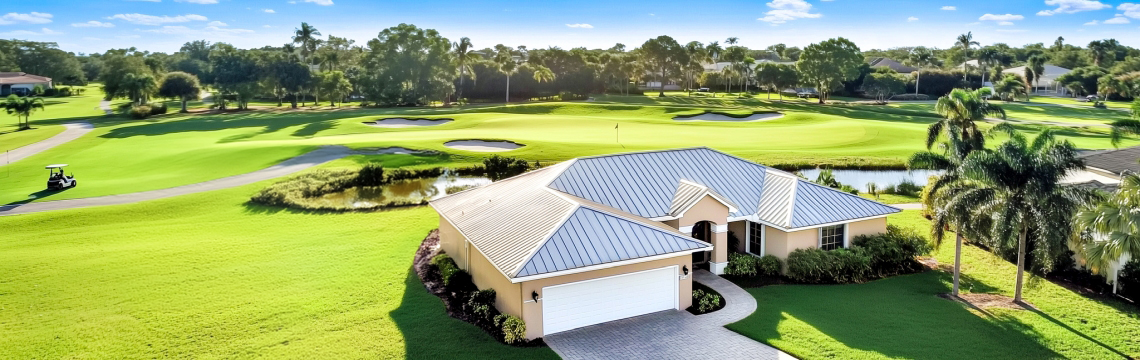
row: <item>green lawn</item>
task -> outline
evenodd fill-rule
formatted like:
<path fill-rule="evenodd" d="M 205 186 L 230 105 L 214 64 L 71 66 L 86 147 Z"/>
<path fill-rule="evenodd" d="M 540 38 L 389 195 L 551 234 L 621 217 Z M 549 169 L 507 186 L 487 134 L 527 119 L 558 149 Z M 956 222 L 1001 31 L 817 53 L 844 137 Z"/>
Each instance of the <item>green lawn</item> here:
<path fill-rule="evenodd" d="M 1135 306 L 1112 300 L 1094 300 L 1042 279 L 1030 280 L 1024 297 L 1041 311 L 1014 310 L 993 308 L 979 311 L 936 296 L 950 291 L 950 273 L 931 271 L 919 274 L 895 277 L 859 285 L 813 286 L 791 285 L 748 289 L 757 299 L 759 307 L 753 315 L 728 327 L 749 337 L 770 344 L 800 358 L 913 358 L 936 359 L 985 358 L 1029 359 L 1040 358 L 1115 358 L 1140 355 L 1140 311 Z M 965 292 L 992 293 L 1012 296 L 1015 266 L 975 247 L 966 247 L 963 258 L 963 288 Z M 929 222 L 919 216 L 917 211 L 906 211 L 890 218 L 890 223 L 929 232 Z M 935 256 L 941 263 L 952 264 L 953 242 L 946 241 Z"/>
<path fill-rule="evenodd" d="M 0 133 L 0 156 L 4 152 L 18 148 L 47 139 L 62 132 L 65 127 L 54 125 L 45 125 L 41 126 L 37 126 L 27 130 L 17 131 L 14 125 L 9 130 Z M 0 166 L 6 163 L 4 158 L 0 157 Z"/>
<path fill-rule="evenodd" d="M 129 205 L 73 210 L 0 218 L 4 234 L 0 247 L 0 356 L 2 358 L 555 358 L 548 348 L 515 348 L 499 344 L 478 328 L 447 316 L 440 300 L 426 291 L 410 269 L 413 253 L 424 236 L 437 225 L 437 217 L 428 206 L 372 213 L 307 214 L 246 205 L 244 201 L 265 183 L 245 187 Z"/>
<path fill-rule="evenodd" d="M 1080 101 L 1076 98 L 1064 97 L 1033 96 L 1029 101 L 1036 103 L 1071 105 L 1086 107 L 1092 107 L 1095 103 L 1084 101 Z M 1130 108 L 1131 104 L 1130 102 L 1120 101 L 1105 101 L 1105 104 L 1110 108 L 1121 108 L 1126 109 Z"/>
<path fill-rule="evenodd" d="M 83 87 L 73 87 L 77 89 L 84 89 L 84 94 L 67 97 L 50 97 L 44 98 L 44 109 L 38 109 L 31 115 L 30 119 L 33 129 L 18 132 L 17 117 L 13 115 L 0 114 L 0 153 L 17 148 L 49 138 L 63 131 L 63 126 L 54 126 L 60 123 L 101 116 L 104 112 L 98 109 L 102 94 L 100 89 L 96 84 Z M 0 158 L 1 165 L 4 159 Z"/>
<path fill-rule="evenodd" d="M 1085 125 L 1102 124 L 1108 124 L 1116 120 L 1129 119 L 1130 113 L 1116 110 L 1089 108 L 1077 108 L 1026 103 L 993 101 L 1007 111 L 1007 119 L 1016 120 L 1064 123 Z M 916 111 L 924 111 L 933 114 L 934 103 L 903 103 L 895 102 L 886 106 L 900 109 Z"/>
<path fill-rule="evenodd" d="M 881 203 L 888 204 L 917 203 L 922 201 L 918 196 L 915 197 L 902 195 L 890 194 L 881 194 L 877 196 L 862 192 L 859 195 L 864 198 L 874 200 Z"/>

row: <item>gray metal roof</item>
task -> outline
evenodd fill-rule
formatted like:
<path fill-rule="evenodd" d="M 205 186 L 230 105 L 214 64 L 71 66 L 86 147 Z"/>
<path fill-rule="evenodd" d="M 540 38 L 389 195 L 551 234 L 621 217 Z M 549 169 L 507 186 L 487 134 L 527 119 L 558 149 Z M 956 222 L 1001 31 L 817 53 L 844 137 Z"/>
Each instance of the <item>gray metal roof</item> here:
<path fill-rule="evenodd" d="M 797 228 L 839 222 L 847 220 L 862 218 L 899 212 L 899 209 L 868 200 L 857 196 L 799 179 L 795 192 L 794 201 L 789 228 Z"/>
<path fill-rule="evenodd" d="M 1135 173 L 1140 173 L 1140 146 L 1128 148 L 1098 152 L 1082 156 L 1087 166 L 1111 172 L 1119 176 L 1127 171 Z"/>
<path fill-rule="evenodd" d="M 529 276 L 589 266 L 709 247 L 709 244 L 672 232 L 656 227 L 631 221 L 618 216 L 583 206 L 578 208 L 538 250 L 530 260 L 524 264 L 517 276 Z"/>

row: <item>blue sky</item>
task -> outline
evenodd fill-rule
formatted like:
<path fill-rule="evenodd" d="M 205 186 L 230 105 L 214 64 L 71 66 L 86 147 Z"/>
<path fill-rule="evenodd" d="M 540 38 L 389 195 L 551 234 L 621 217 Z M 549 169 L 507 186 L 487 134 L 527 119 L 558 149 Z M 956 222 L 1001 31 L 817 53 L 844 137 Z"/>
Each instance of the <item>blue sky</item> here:
<path fill-rule="evenodd" d="M 327 35 L 338 35 L 364 43 L 380 30 L 403 22 L 436 29 L 452 40 L 468 36 L 479 49 L 499 43 L 543 48 L 548 46 L 606 48 L 620 42 L 633 47 L 656 35 L 670 35 L 682 42 L 723 40 L 733 35 L 744 45 L 759 49 L 778 42 L 798 47 L 841 35 L 850 39 L 864 49 L 919 45 L 948 48 L 957 35 L 971 30 L 982 44 L 1004 42 L 1015 46 L 1038 42 L 1051 43 L 1058 35 L 1082 46 L 1092 40 L 1112 37 L 1129 46 L 1140 47 L 1140 1 L 1054 0 L 942 0 L 938 1 L 796 0 L 744 1 L 720 0 L 682 1 L 664 0 L 649 1 L 611 0 L 544 1 L 539 5 L 524 1 L 471 1 L 427 0 L 403 2 L 354 0 L 57 0 L 49 1 L 6 1 L 0 12 L 0 37 L 58 42 L 65 51 L 100 52 L 108 49 L 134 46 L 143 50 L 173 52 L 184 42 L 197 39 L 228 42 L 243 48 L 288 43 L 292 30 L 305 20 Z"/>

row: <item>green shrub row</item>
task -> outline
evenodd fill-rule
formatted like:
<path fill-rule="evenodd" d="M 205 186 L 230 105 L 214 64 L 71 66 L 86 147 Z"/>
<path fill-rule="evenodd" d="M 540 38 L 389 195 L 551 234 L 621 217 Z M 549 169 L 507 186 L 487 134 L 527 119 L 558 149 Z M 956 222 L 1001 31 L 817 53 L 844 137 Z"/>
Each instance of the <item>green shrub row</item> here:
<path fill-rule="evenodd" d="M 504 343 L 511 344 L 526 342 L 526 324 L 520 317 L 500 313 L 495 306 L 496 294 L 495 289 L 487 289 L 479 290 L 473 283 L 469 274 L 458 267 L 453 259 L 445 253 L 440 253 L 431 259 L 431 263 L 436 267 L 439 272 L 444 288 L 453 300 L 461 300 L 462 304 L 459 309 L 462 314 L 461 318 L 488 331 L 494 336 L 499 337 Z"/>
<path fill-rule="evenodd" d="M 916 232 L 904 230 L 894 226 L 888 226 L 888 232 L 880 234 L 856 236 L 850 249 L 839 249 L 828 251 L 815 248 L 797 249 L 790 254 L 787 260 L 787 276 L 797 282 L 814 284 L 837 283 L 860 283 L 882 277 L 921 271 L 923 266 L 914 258 L 930 252 L 931 248 L 924 238 Z"/>
<path fill-rule="evenodd" d="M 772 277 L 780 276 L 781 264 L 779 259 L 772 255 L 766 255 L 762 257 L 753 256 L 749 254 L 731 253 L 729 256 L 729 262 L 725 269 L 725 273 L 729 275 L 753 277 L 753 276 Z"/>

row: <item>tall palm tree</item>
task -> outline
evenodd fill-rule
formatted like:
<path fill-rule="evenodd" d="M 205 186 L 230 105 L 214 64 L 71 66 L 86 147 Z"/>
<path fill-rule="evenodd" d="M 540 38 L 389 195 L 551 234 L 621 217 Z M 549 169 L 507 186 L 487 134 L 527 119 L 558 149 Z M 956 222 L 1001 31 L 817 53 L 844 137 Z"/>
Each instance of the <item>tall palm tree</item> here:
<path fill-rule="evenodd" d="M 691 41 L 685 45 L 685 51 L 687 56 L 687 60 L 683 67 L 687 74 L 686 78 L 689 83 L 687 88 L 692 89 L 693 79 L 699 71 L 703 71 L 703 63 L 708 61 L 709 57 L 703 44 L 697 41 Z"/>
<path fill-rule="evenodd" d="M 133 73 L 127 73 L 122 80 L 123 85 L 128 91 L 129 97 L 135 104 L 140 105 L 146 102 L 151 94 L 157 92 L 158 88 L 157 82 L 152 75 L 143 73 L 139 74 Z"/>
<path fill-rule="evenodd" d="M 1065 39 L 1063 37 L 1059 36 L 1054 42 L 1052 48 L 1052 50 L 1057 51 L 1062 50 L 1064 47 L 1064 41 Z"/>
<path fill-rule="evenodd" d="M 969 230 L 971 213 L 945 207 L 951 198 L 952 193 L 943 190 L 961 179 L 960 166 L 970 150 L 959 139 L 959 132 L 950 131 L 949 139 L 944 145 L 943 154 L 930 151 L 914 153 L 908 161 L 908 169 L 940 170 L 944 173 L 937 177 L 929 184 L 922 201 L 925 208 L 933 211 L 932 237 L 937 247 L 943 242 L 946 226 L 955 226 L 955 255 L 953 277 L 952 296 L 959 296 L 959 282 L 961 267 L 961 252 L 964 233 Z"/>
<path fill-rule="evenodd" d="M 986 47 L 979 50 L 977 54 L 979 66 L 982 74 L 982 83 L 984 87 L 986 76 L 986 67 L 997 63 L 1001 55 L 997 50 L 991 47 Z"/>
<path fill-rule="evenodd" d="M 919 94 L 919 83 L 921 76 L 921 72 L 923 68 L 940 66 L 941 62 L 935 53 L 931 50 L 925 47 L 916 47 L 911 52 L 905 61 L 909 64 L 917 68 L 918 75 L 916 78 L 916 90 L 915 94 Z"/>
<path fill-rule="evenodd" d="M 22 97 L 12 94 L 7 97 L 5 102 L 0 105 L 8 114 L 16 116 L 19 130 L 23 130 L 30 129 L 29 118 L 32 113 L 37 109 L 44 110 L 44 102 L 42 98 Z M 21 116 L 25 121 L 20 122 Z"/>
<path fill-rule="evenodd" d="M 736 37 L 728 37 L 725 42 L 728 45 L 727 48 L 732 48 L 737 44 L 739 39 Z M 736 68 L 738 61 L 742 60 L 742 58 L 739 59 L 734 56 L 730 60 L 732 67 Z M 738 71 L 734 71 L 739 75 L 741 73 Z M 730 83 L 731 85 L 731 80 Z"/>
<path fill-rule="evenodd" d="M 469 72 L 474 80 L 475 75 L 472 66 L 481 59 L 481 55 L 473 49 L 473 45 L 468 37 L 462 37 L 459 42 L 453 44 L 455 60 L 455 64 L 459 71 L 459 75 L 460 85 L 456 95 L 457 100 L 462 99 L 462 92 L 466 75 Z"/>
<path fill-rule="evenodd" d="M 1136 209 L 1140 209 L 1140 174 L 1127 174 L 1122 179 L 1119 190 L 1110 198 L 1098 204 L 1084 208 L 1077 214 L 1074 238 L 1075 247 L 1085 260 L 1089 267 L 1106 273 L 1113 261 L 1140 256 L 1140 218 L 1136 214 Z M 1113 279 L 1114 285 L 1114 294 L 1117 290 L 1117 279 Z"/>
<path fill-rule="evenodd" d="M 723 52 L 723 48 L 721 46 L 718 41 L 712 41 L 707 44 L 705 48 L 707 54 L 709 58 L 714 65 L 714 71 L 716 65 L 719 61 L 721 53 Z M 715 98 L 715 89 L 713 95 Z"/>
<path fill-rule="evenodd" d="M 320 40 L 315 37 L 322 35 L 317 29 L 306 22 L 302 22 L 301 27 L 295 29 L 293 38 L 292 39 L 294 44 L 301 44 L 300 50 L 301 54 L 305 61 L 311 63 L 310 56 L 315 52 Z"/>
<path fill-rule="evenodd" d="M 506 83 L 505 102 L 509 104 L 510 77 L 515 74 L 518 70 L 519 65 L 514 58 L 511 48 L 501 44 L 495 46 L 496 54 L 495 52 L 494 61 L 498 66 L 498 71 L 506 76 Z"/>
<path fill-rule="evenodd" d="M 1027 60 L 1026 71 L 1032 71 L 1033 77 L 1034 91 L 1036 91 L 1039 81 L 1044 74 L 1045 70 L 1045 64 L 1048 58 L 1044 55 L 1039 54 L 1030 56 Z"/>
<path fill-rule="evenodd" d="M 1024 283 L 1025 256 L 1030 242 L 1034 245 L 1035 259 L 1047 265 L 1058 254 L 1065 250 L 1066 244 L 1072 233 L 1072 218 L 1081 207 L 1095 200 L 1096 195 L 1092 190 L 1058 184 L 1069 172 L 1083 169 L 1083 162 L 1077 157 L 1075 147 L 1067 141 L 1058 142 L 1050 130 L 1045 130 L 1032 142 L 1016 131 L 1009 131 L 1010 139 L 993 150 L 979 149 L 967 155 L 960 167 L 960 179 L 942 190 L 948 193 L 943 209 L 948 214 L 968 214 L 970 233 L 984 233 L 990 241 L 1003 247 L 1017 246 L 1017 272 L 1014 302 L 1023 302 L 1022 292 Z"/>
<path fill-rule="evenodd" d="M 1094 40 L 1088 44 L 1087 48 L 1095 66 L 1101 66 L 1105 59 L 1109 56 L 1110 52 L 1114 51 L 1116 47 L 1111 47 L 1111 44 L 1104 40 Z"/>
<path fill-rule="evenodd" d="M 969 57 L 969 52 L 972 46 L 980 45 L 980 43 L 973 40 L 972 31 L 966 34 L 962 34 L 958 36 L 954 46 L 959 48 L 963 50 L 964 57 L 968 62 L 970 55 Z M 966 67 L 964 63 L 963 65 L 964 81 L 966 78 Z"/>
<path fill-rule="evenodd" d="M 982 148 L 984 143 L 984 136 L 977 126 L 976 121 L 985 120 L 987 116 L 997 116 L 1002 119 L 1006 119 L 1006 113 L 1000 106 L 990 103 L 983 98 L 990 94 L 990 88 L 983 88 L 975 90 L 955 89 L 949 94 L 938 99 L 935 105 L 935 111 L 944 118 L 929 126 L 926 145 L 929 150 L 944 132 L 956 132 L 957 139 L 967 148 L 966 152 Z M 954 136 L 947 136 L 948 139 Z"/>

